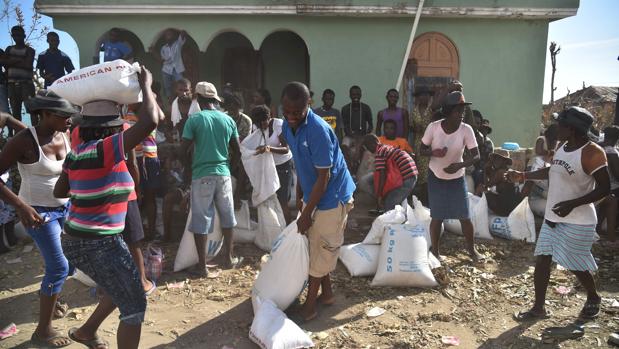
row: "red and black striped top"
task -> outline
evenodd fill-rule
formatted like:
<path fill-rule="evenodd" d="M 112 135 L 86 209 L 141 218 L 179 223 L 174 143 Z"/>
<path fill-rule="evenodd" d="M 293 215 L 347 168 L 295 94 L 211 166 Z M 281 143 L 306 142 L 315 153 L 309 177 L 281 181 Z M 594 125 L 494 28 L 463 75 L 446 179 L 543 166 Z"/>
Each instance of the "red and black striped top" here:
<path fill-rule="evenodd" d="M 402 179 L 405 180 L 417 175 L 419 174 L 415 163 L 411 156 L 403 150 L 384 144 L 378 144 L 375 155 L 375 171 L 386 169 L 388 160 L 392 160 L 398 167 L 402 176 Z"/>

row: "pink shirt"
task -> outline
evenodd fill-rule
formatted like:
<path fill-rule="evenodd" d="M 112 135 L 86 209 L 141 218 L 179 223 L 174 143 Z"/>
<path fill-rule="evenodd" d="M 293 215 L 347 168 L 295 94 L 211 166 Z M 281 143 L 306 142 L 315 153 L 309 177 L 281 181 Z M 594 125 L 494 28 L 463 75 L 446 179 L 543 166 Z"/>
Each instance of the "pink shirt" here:
<path fill-rule="evenodd" d="M 441 119 L 430 124 L 426 129 L 422 139 L 422 143 L 428 146 L 432 149 L 441 149 L 447 146 L 447 152 L 445 156 L 441 158 L 437 157 L 431 157 L 429 167 L 437 178 L 448 180 L 455 179 L 465 176 L 465 169 L 463 168 L 453 174 L 446 173 L 443 169 L 447 167 L 451 164 L 463 161 L 463 155 L 465 147 L 471 149 L 478 147 L 473 130 L 468 124 L 462 123 L 457 131 L 450 134 L 446 134 L 441 125 Z"/>

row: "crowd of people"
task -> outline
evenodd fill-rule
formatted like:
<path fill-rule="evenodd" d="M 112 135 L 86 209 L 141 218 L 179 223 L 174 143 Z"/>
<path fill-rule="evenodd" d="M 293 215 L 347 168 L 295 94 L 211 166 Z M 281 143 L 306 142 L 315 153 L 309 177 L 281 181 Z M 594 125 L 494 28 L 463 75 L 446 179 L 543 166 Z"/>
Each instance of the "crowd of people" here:
<path fill-rule="evenodd" d="M 350 86 L 349 103 L 336 110 L 334 90 L 325 88 L 321 96 L 322 106 L 313 106 L 313 94 L 304 83 L 292 82 L 283 87 L 278 107 L 267 90 L 259 89 L 247 105 L 231 84 L 224 85 L 221 96 L 214 84 L 203 81 L 193 85 L 183 74 L 185 70 L 180 54 L 186 35 L 183 31 L 166 30 L 160 52 L 165 100 L 159 95 L 150 71 L 142 65 L 138 78 L 144 99 L 139 103 L 123 106 L 111 101 L 94 101 L 77 108 L 67 100 L 41 87 L 36 93 L 32 72 L 35 51 L 24 43 L 24 28 L 14 26 L 11 31 L 15 44 L 0 53 L 1 75 L 0 104 L 0 126 L 9 127 L 9 136 L 0 153 L 0 186 L 2 234 L 14 245 L 13 225 L 18 217 L 37 246 L 45 263 L 45 274 L 41 284 L 39 321 L 31 341 L 59 348 L 75 341 L 92 348 L 108 348 L 108 344 L 96 334 L 100 325 L 117 307 L 121 313 L 117 337 L 118 348 L 138 348 L 148 297 L 157 287 L 146 275 L 141 248 L 142 240 L 175 240 L 172 221 L 177 207 L 187 218 L 198 254 L 198 263 L 188 271 L 197 277 L 208 277 L 206 245 L 217 215 L 223 235 L 223 246 L 213 263 L 222 268 L 236 268 L 244 259 L 234 253 L 235 209 L 251 197 L 251 185 L 240 158 L 243 139 L 258 131 L 264 139 L 255 154 L 272 153 L 280 185 L 277 196 L 287 223 L 292 223 L 296 208 L 298 231 L 307 236 L 309 244 L 309 279 L 306 299 L 298 314 L 302 322 L 316 318 L 319 304 L 333 304 L 335 300 L 329 274 L 335 269 L 347 222 L 357 192 L 365 192 L 376 200 L 375 215 L 388 211 L 416 194 L 431 209 L 431 252 L 439 258 L 443 220 L 459 220 L 466 242 L 465 248 L 474 262 L 484 258 L 476 249 L 468 199 L 469 190 L 479 195 L 491 189 L 494 153 L 490 122 L 464 98 L 463 85 L 455 80 L 443 89 L 417 86 L 413 111 L 398 107 L 399 91 L 390 88 L 386 93 L 386 107 L 374 117 L 371 108 L 362 101 L 362 87 Z M 599 146 L 588 138 L 595 117 L 581 107 L 565 109 L 536 141 L 534 162 L 529 172 L 507 171 L 498 181 L 524 184 L 519 197 L 540 195 L 546 199 L 544 222 L 536 245 L 535 302 L 532 308 L 514 315 L 520 321 L 547 317 L 545 295 L 553 260 L 573 272 L 588 292 L 581 318 L 594 318 L 600 311 L 600 299 L 592 273 L 598 268 L 590 251 L 601 216 L 606 217 L 609 237 L 614 240 L 619 189 L 618 126 L 607 127 L 604 140 Z M 95 281 L 103 295 L 87 322 L 63 335 L 52 329 L 52 319 L 66 315 L 69 306 L 58 299 L 65 280 L 77 268 Z M 74 69 L 69 58 L 58 49 L 58 34 L 48 33 L 49 49 L 39 55 L 36 68 L 47 86 Z M 113 29 L 103 47 L 105 60 L 132 59 L 131 50 Z M 31 117 L 31 127 L 21 122 L 23 103 Z M 369 157 L 373 163 L 368 173 L 361 164 Z M 162 216 L 158 217 L 158 197 L 163 198 Z M 290 206 L 291 190 L 296 190 L 296 202 Z M 163 231 L 157 232 L 157 219 L 162 219 Z M 475 188 L 467 188 L 467 174 Z"/>

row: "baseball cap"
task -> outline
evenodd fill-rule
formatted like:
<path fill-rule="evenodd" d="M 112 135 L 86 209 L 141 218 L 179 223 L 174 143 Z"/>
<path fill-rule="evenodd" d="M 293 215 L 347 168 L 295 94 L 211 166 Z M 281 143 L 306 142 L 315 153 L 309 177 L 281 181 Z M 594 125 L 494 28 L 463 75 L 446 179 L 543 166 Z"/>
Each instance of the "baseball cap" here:
<path fill-rule="evenodd" d="M 589 132 L 595 118 L 589 111 L 581 107 L 573 106 L 564 110 L 558 115 L 557 119 L 560 124 L 568 125 L 585 133 Z"/>
<path fill-rule="evenodd" d="M 195 89 L 195 93 L 202 96 L 206 98 L 211 98 L 215 99 L 220 102 L 222 102 L 221 98 L 217 95 L 217 90 L 213 84 L 209 82 L 203 82 L 205 81 L 201 82 L 197 82 Z"/>

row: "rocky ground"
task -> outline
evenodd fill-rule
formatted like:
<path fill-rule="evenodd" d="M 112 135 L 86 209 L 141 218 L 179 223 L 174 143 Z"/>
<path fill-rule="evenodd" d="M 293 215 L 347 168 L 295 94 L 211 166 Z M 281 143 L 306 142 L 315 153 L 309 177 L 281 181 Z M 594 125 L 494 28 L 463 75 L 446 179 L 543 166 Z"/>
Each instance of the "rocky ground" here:
<path fill-rule="evenodd" d="M 619 329 L 619 283 L 619 259 L 616 255 L 616 248 L 603 244 L 596 244 L 593 249 L 601 270 L 598 275 L 605 306 L 599 318 L 586 324 L 585 336 L 576 340 L 545 343 L 541 337 L 542 330 L 549 326 L 564 326 L 574 322 L 584 302 L 583 290 L 569 273 L 555 269 L 549 288 L 547 306 L 554 313 L 552 319 L 521 325 L 512 320 L 512 313 L 530 306 L 533 296 L 533 245 L 505 240 L 482 241 L 479 249 L 489 258 L 485 264 L 472 265 L 459 247 L 463 245 L 462 237 L 446 234 L 443 252 L 447 256 L 446 267 L 440 272 L 444 285 L 437 289 L 370 288 L 371 278 L 352 278 L 340 263 L 333 276 L 337 297 L 336 305 L 321 308 L 319 317 L 301 327 L 311 334 L 317 348 L 441 348 L 449 346 L 442 343 L 443 336 L 457 336 L 460 348 L 605 348 L 608 334 Z M 243 266 L 238 270 L 223 271 L 219 277 L 212 279 L 192 279 L 185 272 L 173 273 L 172 269 L 177 243 L 161 244 L 166 255 L 165 270 L 156 293 L 150 297 L 147 315 L 142 334 L 141 348 L 257 348 L 247 336 L 253 318 L 250 292 L 263 252 L 252 245 L 238 245 L 236 253 L 245 256 Z M 28 252 L 28 243 L 24 243 L 13 251 L 0 256 L 0 328 L 14 322 L 20 331 L 16 336 L 0 341 L 0 348 L 30 348 L 29 339 L 36 324 L 38 309 L 37 291 L 43 272 L 42 261 L 36 248 Z M 82 323 L 92 311 L 96 303 L 88 288 L 75 280 L 68 280 L 62 297 L 72 306 L 68 316 L 53 323 L 62 332 Z M 361 242 L 373 219 L 366 215 L 367 208 L 359 207 L 353 211 L 347 230 L 346 243 Z M 102 326 L 101 335 L 114 344 L 118 313 L 114 313 Z M 374 307 L 385 309 L 385 314 L 369 318 L 365 312 Z M 76 343 L 67 348 L 81 348 Z"/>

